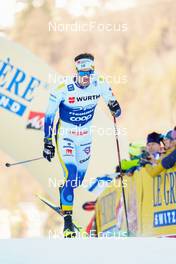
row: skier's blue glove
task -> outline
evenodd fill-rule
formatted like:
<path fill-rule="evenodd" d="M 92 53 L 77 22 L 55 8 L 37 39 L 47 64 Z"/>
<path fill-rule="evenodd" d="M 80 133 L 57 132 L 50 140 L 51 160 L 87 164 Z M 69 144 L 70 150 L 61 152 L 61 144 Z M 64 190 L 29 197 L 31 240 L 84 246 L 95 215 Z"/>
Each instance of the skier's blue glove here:
<path fill-rule="evenodd" d="M 113 101 L 109 101 L 108 106 L 113 116 L 118 117 L 121 115 L 121 109 L 119 103 L 115 100 Z"/>
<path fill-rule="evenodd" d="M 51 141 L 46 138 L 44 140 L 44 144 L 43 157 L 45 158 L 50 162 L 52 161 L 50 160 L 54 157 L 55 153 L 55 148 L 52 143 L 52 141 Z"/>

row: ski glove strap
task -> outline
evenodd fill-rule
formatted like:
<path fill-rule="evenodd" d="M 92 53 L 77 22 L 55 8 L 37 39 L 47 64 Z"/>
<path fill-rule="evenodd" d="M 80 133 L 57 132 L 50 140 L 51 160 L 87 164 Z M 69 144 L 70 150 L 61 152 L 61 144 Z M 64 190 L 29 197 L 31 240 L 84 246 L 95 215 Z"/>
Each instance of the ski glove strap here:
<path fill-rule="evenodd" d="M 121 109 L 119 103 L 115 100 L 113 101 L 109 101 L 108 106 L 111 112 L 115 117 L 119 117 L 121 114 Z"/>

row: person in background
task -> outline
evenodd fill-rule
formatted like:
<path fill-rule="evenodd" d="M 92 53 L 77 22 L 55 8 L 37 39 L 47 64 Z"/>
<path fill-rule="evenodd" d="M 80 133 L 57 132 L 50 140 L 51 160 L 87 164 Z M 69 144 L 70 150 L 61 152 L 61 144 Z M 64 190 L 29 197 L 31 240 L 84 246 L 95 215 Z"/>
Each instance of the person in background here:
<path fill-rule="evenodd" d="M 155 164 L 157 160 L 159 160 L 161 156 L 163 153 L 163 144 L 162 146 L 163 139 L 163 135 L 156 132 L 151 132 L 153 133 L 148 134 L 147 139 L 146 149 L 148 153 L 149 154 L 147 158 L 150 162 L 151 164 Z"/>
<path fill-rule="evenodd" d="M 138 143 L 130 143 L 129 146 L 129 155 L 130 159 L 122 159 L 121 162 L 121 166 L 122 172 L 128 174 L 128 176 L 131 176 L 134 172 L 135 170 L 139 169 L 139 168 L 141 165 L 142 152 L 145 147 L 144 148 L 144 144 Z M 116 171 L 117 172 L 119 172 L 119 166 L 117 166 Z"/>
<path fill-rule="evenodd" d="M 164 147 L 166 151 L 175 147 L 176 145 L 176 127 L 172 130 L 168 131 L 164 137 L 163 141 L 164 145 Z"/>

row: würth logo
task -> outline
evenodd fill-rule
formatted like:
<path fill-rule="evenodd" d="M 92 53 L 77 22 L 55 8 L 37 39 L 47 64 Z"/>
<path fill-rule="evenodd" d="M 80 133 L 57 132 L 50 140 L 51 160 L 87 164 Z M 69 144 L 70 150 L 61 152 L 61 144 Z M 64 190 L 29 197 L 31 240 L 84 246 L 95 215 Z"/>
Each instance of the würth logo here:
<path fill-rule="evenodd" d="M 90 95 L 92 96 L 88 96 L 78 97 L 76 98 L 78 102 L 81 101 L 94 100 L 99 98 L 101 96 L 99 95 Z"/>
<path fill-rule="evenodd" d="M 95 100 L 99 98 L 101 96 L 99 95 L 90 95 L 90 96 L 76 97 L 76 101 L 79 102 L 91 100 Z M 68 102 L 72 104 L 73 103 L 75 103 L 75 97 L 69 97 L 68 100 Z"/>
<path fill-rule="evenodd" d="M 75 103 L 75 97 L 69 97 L 68 99 L 69 103 Z"/>

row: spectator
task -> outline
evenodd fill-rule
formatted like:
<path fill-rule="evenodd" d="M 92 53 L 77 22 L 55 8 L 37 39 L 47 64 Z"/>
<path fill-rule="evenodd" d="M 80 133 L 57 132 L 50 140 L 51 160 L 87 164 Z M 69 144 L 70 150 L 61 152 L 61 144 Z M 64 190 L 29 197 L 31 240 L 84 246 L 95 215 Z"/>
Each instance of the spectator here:
<path fill-rule="evenodd" d="M 144 149 L 144 145 L 140 143 L 130 143 L 129 146 L 129 154 L 130 158 L 129 160 L 125 159 L 122 160 L 121 163 L 122 172 L 128 174 L 130 177 L 134 172 L 134 171 L 138 169 L 141 166 L 140 161 L 142 154 L 142 150 Z M 117 167 L 116 170 L 116 172 L 119 172 L 119 167 Z"/>
<path fill-rule="evenodd" d="M 166 151 L 175 147 L 176 145 L 176 128 L 175 126 L 174 130 L 172 130 L 168 131 L 166 135 L 165 135 L 163 140 L 164 146 L 164 147 Z"/>
<path fill-rule="evenodd" d="M 130 143 L 129 146 L 129 153 L 130 159 L 128 160 L 124 159 L 121 161 L 121 165 L 122 173 L 126 174 L 127 175 L 132 176 L 135 171 L 147 165 L 148 172 L 153 176 L 157 175 L 157 173 L 158 173 L 164 169 L 170 168 L 175 165 L 176 159 L 176 128 L 175 126 L 174 130 L 169 131 L 165 136 L 156 132 L 155 132 L 148 134 L 147 139 L 146 147 L 143 146 L 143 144 L 134 144 Z M 119 166 L 116 167 L 116 172 L 119 172 L 120 170 Z M 153 165 L 157 165 L 158 166 L 153 166 Z"/>
<path fill-rule="evenodd" d="M 149 154 L 148 157 L 148 161 L 149 159 L 152 164 L 155 164 L 158 159 L 160 159 L 161 155 L 162 153 L 163 155 L 163 146 L 162 148 L 163 135 L 155 132 L 148 134 L 147 139 L 146 149 Z"/>

